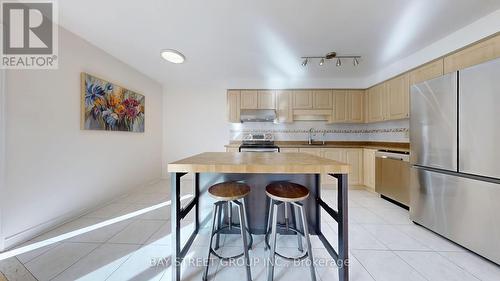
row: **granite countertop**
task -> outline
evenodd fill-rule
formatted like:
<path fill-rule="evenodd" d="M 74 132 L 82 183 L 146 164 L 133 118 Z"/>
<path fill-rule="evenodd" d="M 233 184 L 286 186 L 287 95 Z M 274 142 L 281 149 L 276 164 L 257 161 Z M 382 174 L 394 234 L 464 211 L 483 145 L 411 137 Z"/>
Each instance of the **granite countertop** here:
<path fill-rule="evenodd" d="M 281 148 L 363 148 L 379 150 L 388 150 L 406 152 L 410 152 L 410 144 L 408 143 L 389 142 L 349 141 L 327 141 L 324 145 L 320 144 L 316 145 L 310 145 L 305 141 L 275 141 L 275 144 Z M 226 147 L 238 147 L 242 142 L 236 141 L 224 146 Z"/>
<path fill-rule="evenodd" d="M 345 174 L 349 173 L 350 165 L 336 161 L 304 153 L 266 153 L 236 152 L 206 152 L 177 161 L 168 164 L 168 172 L 221 173 L 258 173 L 281 174 L 311 174 L 330 173 Z"/>

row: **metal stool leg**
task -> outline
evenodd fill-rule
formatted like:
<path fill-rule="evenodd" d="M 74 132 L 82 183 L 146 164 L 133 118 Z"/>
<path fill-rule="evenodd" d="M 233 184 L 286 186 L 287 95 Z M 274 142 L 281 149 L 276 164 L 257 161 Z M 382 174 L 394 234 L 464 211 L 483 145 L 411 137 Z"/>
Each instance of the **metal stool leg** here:
<path fill-rule="evenodd" d="M 291 204 L 292 213 L 295 214 L 294 217 L 294 219 L 295 227 L 298 231 L 301 224 L 301 220 L 300 211 L 298 207 L 297 207 L 293 204 Z M 297 237 L 298 246 L 298 250 L 303 253 L 303 249 L 302 236 L 300 233 L 296 233 Z"/>
<path fill-rule="evenodd" d="M 228 214 L 228 220 L 229 230 L 233 229 L 232 228 L 232 206 L 231 201 L 229 201 L 227 202 Z"/>
<path fill-rule="evenodd" d="M 270 202 L 269 208 L 268 221 L 267 219 L 266 235 L 270 232 L 272 227 L 273 209 L 273 199 L 269 198 Z M 267 244 L 266 242 L 265 244 L 265 250 L 267 250 L 268 249 Z"/>
<path fill-rule="evenodd" d="M 217 208 L 217 230 L 220 230 L 222 227 L 222 211 L 223 211 L 222 207 L 218 207 L 220 208 Z M 218 250 L 220 246 L 220 233 L 218 232 L 217 231 L 215 243 L 214 250 Z"/>
<path fill-rule="evenodd" d="M 309 258 L 311 263 L 310 267 L 311 275 L 311 279 L 312 281 L 316 281 L 316 276 L 314 268 L 314 262 L 311 245 L 309 232 L 308 227 L 308 223 L 306 215 L 305 217 L 305 212 L 302 204 L 294 203 L 300 210 L 301 214 L 304 232 L 304 236 L 305 236 L 308 254 L 308 258 Z"/>
<path fill-rule="evenodd" d="M 246 228 L 248 228 L 249 232 L 248 230 L 248 235 L 251 236 L 250 230 L 250 226 L 248 220 L 248 216 L 246 210 L 247 210 L 246 205 L 246 200 L 247 199 L 243 198 L 241 199 L 244 212 L 245 218 L 245 222 Z"/>
<path fill-rule="evenodd" d="M 212 245 L 212 238 L 214 234 L 215 229 L 217 212 L 220 207 L 217 203 L 215 205 L 214 203 L 213 214 L 213 218 L 212 223 L 210 240 L 208 250 L 207 262 L 205 270 L 202 277 L 202 280 L 206 281 L 207 279 L 210 262 L 210 258 Z"/>
<path fill-rule="evenodd" d="M 240 225 L 241 233 L 242 241 L 243 239 L 244 257 L 246 266 L 247 280 L 248 281 L 252 281 L 251 277 L 250 262 L 248 251 L 248 247 L 246 231 L 247 227 L 246 226 L 247 219 L 246 216 L 246 212 L 244 208 L 244 204 L 243 203 L 235 202 L 238 206 L 239 210 Z"/>
<path fill-rule="evenodd" d="M 268 267 L 268 276 L 267 281 L 272 281 L 274 276 L 275 253 L 276 245 L 277 224 L 277 222 L 278 205 L 273 203 L 273 211 L 272 230 L 271 238 L 270 253 Z"/>

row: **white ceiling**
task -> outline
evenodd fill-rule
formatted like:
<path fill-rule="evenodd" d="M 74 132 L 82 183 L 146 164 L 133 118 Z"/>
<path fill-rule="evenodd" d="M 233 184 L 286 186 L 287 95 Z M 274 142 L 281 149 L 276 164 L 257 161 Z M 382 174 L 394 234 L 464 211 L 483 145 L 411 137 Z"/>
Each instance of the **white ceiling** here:
<path fill-rule="evenodd" d="M 366 77 L 399 59 L 403 58 L 474 21 L 500 8 L 500 0 L 251 0 L 147 0 L 135 1 L 113 0 L 83 0 L 79 1 L 59 1 L 61 25 L 160 82 L 167 88 L 184 84 L 197 85 L 231 85 L 240 80 L 255 81 L 270 80 L 283 81 Z M 359 67 L 352 67 L 352 61 L 344 61 L 342 68 L 337 68 L 334 61 L 320 68 L 315 61 L 306 68 L 300 66 L 301 56 L 322 55 L 334 49 L 339 54 L 355 54 L 363 56 Z M 170 64 L 160 58 L 160 49 L 171 48 L 181 51 L 188 58 L 183 65 Z"/>

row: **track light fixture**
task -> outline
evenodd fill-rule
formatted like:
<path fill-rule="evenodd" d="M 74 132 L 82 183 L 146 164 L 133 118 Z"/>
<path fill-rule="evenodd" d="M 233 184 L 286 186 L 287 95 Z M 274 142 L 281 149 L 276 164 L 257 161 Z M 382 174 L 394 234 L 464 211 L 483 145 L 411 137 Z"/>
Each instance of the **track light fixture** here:
<path fill-rule="evenodd" d="M 308 65 L 309 60 L 314 59 L 319 59 L 319 63 L 318 64 L 319 66 L 323 66 L 328 60 L 337 59 L 336 64 L 337 68 L 338 67 L 342 66 L 342 62 L 341 59 L 353 59 L 353 63 L 354 67 L 359 65 L 359 60 L 362 56 L 354 55 L 339 55 L 338 56 L 336 52 L 330 52 L 323 56 L 311 56 L 301 57 L 304 61 L 300 64 L 304 67 Z"/>

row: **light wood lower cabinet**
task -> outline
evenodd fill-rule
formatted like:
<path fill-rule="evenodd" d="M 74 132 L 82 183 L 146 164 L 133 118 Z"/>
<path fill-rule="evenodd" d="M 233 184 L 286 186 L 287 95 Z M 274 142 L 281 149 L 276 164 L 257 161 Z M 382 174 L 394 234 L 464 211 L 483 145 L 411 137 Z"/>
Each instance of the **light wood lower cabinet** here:
<path fill-rule="evenodd" d="M 239 152 L 239 148 L 237 147 L 226 147 L 226 152 Z"/>
<path fill-rule="evenodd" d="M 300 148 L 299 151 L 334 160 L 347 163 L 351 165 L 351 171 L 348 178 L 350 185 L 363 185 L 363 149 L 359 148 Z M 337 181 L 333 177 L 326 175 L 321 175 L 321 181 L 323 185 L 334 185 Z"/>
<path fill-rule="evenodd" d="M 365 186 L 373 190 L 375 190 L 375 156 L 376 150 L 370 149 L 363 149 L 363 181 Z"/>
<path fill-rule="evenodd" d="M 363 150 L 361 149 L 355 148 L 351 148 L 349 149 L 345 149 L 345 151 L 346 163 L 347 163 L 351 165 L 351 172 L 349 175 L 349 184 L 354 185 L 362 185 L 363 183 Z"/>
<path fill-rule="evenodd" d="M 299 152 L 306 153 L 321 157 L 322 155 L 322 149 L 320 148 L 299 148 Z"/>
<path fill-rule="evenodd" d="M 283 153 L 295 153 L 299 152 L 299 148 L 280 148 L 280 152 Z"/>

